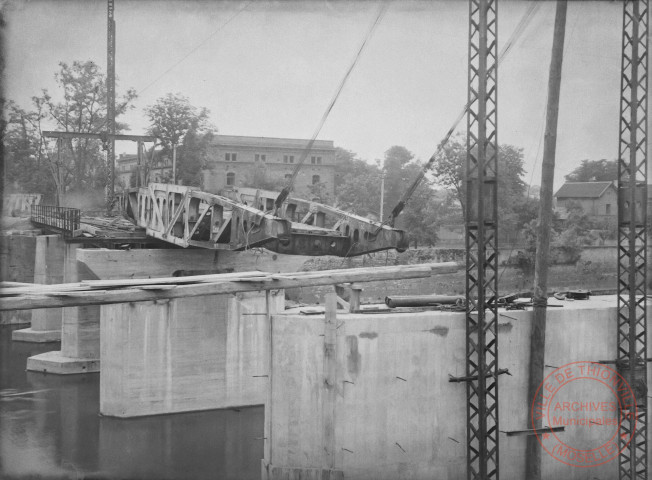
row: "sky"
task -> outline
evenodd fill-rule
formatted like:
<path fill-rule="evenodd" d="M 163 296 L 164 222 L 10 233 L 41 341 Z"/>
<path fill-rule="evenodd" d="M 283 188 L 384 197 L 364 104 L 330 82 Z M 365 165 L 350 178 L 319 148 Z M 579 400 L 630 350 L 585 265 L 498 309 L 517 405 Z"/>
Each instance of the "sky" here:
<path fill-rule="evenodd" d="M 144 134 L 149 126 L 143 109 L 169 92 L 187 95 L 193 105 L 210 109 L 210 120 L 220 134 L 310 139 L 381 7 L 381 2 L 332 0 L 274 1 L 115 0 L 117 93 L 133 87 L 138 94 L 134 109 L 118 120 L 128 123 L 132 134 Z M 394 1 L 390 4 L 362 54 L 318 137 L 351 151 L 368 162 L 383 158 L 384 152 L 393 145 L 401 145 L 426 162 L 457 117 L 467 101 L 468 1 Z M 617 158 L 622 14 L 621 1 L 569 1 L 560 103 L 555 190 L 581 161 Z M 56 99 L 59 95 L 54 78 L 60 61 L 93 60 L 106 70 L 106 0 L 5 0 L 1 6 L 5 18 L 4 95 L 28 110 L 31 98 L 46 87 Z M 527 184 L 539 185 L 555 2 L 541 1 L 527 27 L 498 68 L 498 142 L 523 148 Z M 529 1 L 499 0 L 498 40 L 500 49 L 511 36 L 529 6 Z M 116 152 L 135 153 L 135 144 L 119 141 Z M 457 130 L 464 132 L 466 118 Z"/>

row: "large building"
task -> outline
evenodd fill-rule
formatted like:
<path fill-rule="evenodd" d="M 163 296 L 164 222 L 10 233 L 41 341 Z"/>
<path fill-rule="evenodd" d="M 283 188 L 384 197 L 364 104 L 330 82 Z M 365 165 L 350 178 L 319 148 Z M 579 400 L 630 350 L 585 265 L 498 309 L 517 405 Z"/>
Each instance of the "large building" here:
<path fill-rule="evenodd" d="M 203 189 L 208 192 L 217 193 L 231 187 L 249 186 L 266 189 L 280 189 L 292 174 L 308 144 L 309 140 L 278 138 L 216 135 L 212 144 L 207 168 L 203 173 Z M 301 197 L 319 197 L 321 201 L 327 203 L 333 200 L 336 158 L 333 142 L 326 140 L 316 140 L 307 155 L 306 159 L 297 176 L 294 186 L 294 195 Z"/>
<path fill-rule="evenodd" d="M 259 137 L 216 135 L 209 148 L 207 164 L 202 173 L 202 190 L 211 193 L 221 193 L 231 188 L 240 187 L 252 187 L 270 190 L 280 190 L 291 176 L 308 144 L 309 140 Z M 323 140 L 316 140 L 307 155 L 294 183 L 293 195 L 308 199 L 318 198 L 325 203 L 331 203 L 334 199 L 334 192 L 336 157 L 333 141 Z M 116 160 L 116 180 L 124 187 L 135 186 L 136 156 L 122 154 Z M 167 182 L 172 176 L 172 164 L 167 156 L 155 155 L 156 161 L 149 169 L 149 182 Z"/>

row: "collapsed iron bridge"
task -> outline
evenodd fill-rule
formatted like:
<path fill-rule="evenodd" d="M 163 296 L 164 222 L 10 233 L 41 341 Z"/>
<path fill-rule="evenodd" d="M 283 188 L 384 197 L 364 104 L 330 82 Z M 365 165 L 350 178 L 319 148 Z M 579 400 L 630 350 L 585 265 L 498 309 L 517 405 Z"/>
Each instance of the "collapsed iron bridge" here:
<path fill-rule="evenodd" d="M 323 204 L 289 197 L 279 210 L 274 213 L 274 203 L 279 193 L 251 188 L 236 188 L 221 195 L 203 192 L 192 187 L 158 183 L 151 183 L 147 186 L 130 189 L 121 195 L 120 200 L 123 213 L 137 225 L 145 229 L 148 236 L 182 247 L 195 247 L 222 250 L 241 251 L 256 247 L 262 247 L 278 253 L 310 256 L 331 255 L 343 257 L 357 256 L 373 252 L 395 249 L 401 252 L 408 248 L 408 238 L 406 232 Z"/>

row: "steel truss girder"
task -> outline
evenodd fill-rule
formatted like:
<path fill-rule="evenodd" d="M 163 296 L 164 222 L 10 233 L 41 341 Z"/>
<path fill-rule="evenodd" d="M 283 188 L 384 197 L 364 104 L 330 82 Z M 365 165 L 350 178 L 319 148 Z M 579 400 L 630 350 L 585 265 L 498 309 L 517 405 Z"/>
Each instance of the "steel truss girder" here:
<path fill-rule="evenodd" d="M 470 0 L 469 60 L 467 134 L 466 191 L 466 298 L 467 302 L 466 323 L 466 375 L 476 379 L 467 382 L 467 478 L 472 479 L 497 479 L 499 475 L 498 415 L 497 286 L 497 168 L 497 0 Z"/>
<path fill-rule="evenodd" d="M 330 242 L 336 242 L 333 248 L 320 253 L 341 256 L 356 256 L 383 250 L 395 249 L 401 252 L 408 248 L 408 235 L 403 231 L 327 205 L 298 198 L 290 197 L 283 204 L 278 213 L 279 216 L 292 222 L 292 236 L 298 240 L 302 238 L 309 240 L 310 246 L 319 241 L 319 237 L 330 238 Z M 238 187 L 229 193 L 231 198 L 243 204 L 253 206 L 264 211 L 272 210 L 279 193 L 254 188 Z M 284 253 L 314 254 L 310 248 L 298 248 L 292 245 L 285 247 L 279 245 L 272 249 Z"/>
<path fill-rule="evenodd" d="M 123 212 L 136 221 L 137 225 L 145 228 L 147 235 L 183 247 L 191 246 L 212 249 L 233 250 L 237 251 L 265 245 L 271 241 L 290 242 L 290 222 L 238 203 L 224 197 L 195 190 L 189 187 L 166 184 L 151 183 L 146 187 L 131 189 L 121 196 Z"/>
<path fill-rule="evenodd" d="M 636 397 L 636 406 L 630 409 L 621 409 L 622 419 L 619 429 L 619 479 L 647 479 L 647 408 L 646 257 L 647 242 L 646 219 L 647 187 L 647 94 L 648 72 L 648 0 L 624 0 L 623 26 L 618 175 L 618 307 L 617 366 L 620 373 L 633 389 Z"/>

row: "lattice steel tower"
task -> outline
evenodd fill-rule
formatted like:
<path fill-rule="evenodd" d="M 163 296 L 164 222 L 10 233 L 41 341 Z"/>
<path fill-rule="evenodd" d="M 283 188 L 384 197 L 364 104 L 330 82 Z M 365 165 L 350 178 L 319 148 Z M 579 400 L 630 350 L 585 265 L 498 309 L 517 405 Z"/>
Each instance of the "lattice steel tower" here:
<path fill-rule="evenodd" d="M 617 365 L 619 372 L 632 388 L 636 397 L 636 407 L 620 410 L 623 417 L 620 427 L 619 438 L 621 452 L 619 456 L 619 479 L 647 479 L 647 385 L 646 282 L 646 251 L 647 157 L 648 7 L 648 0 L 624 0 L 620 113 L 620 131 L 618 173 L 618 304 Z"/>
<path fill-rule="evenodd" d="M 467 419 L 467 475 L 469 479 L 498 479 L 498 386 L 497 321 L 497 153 L 497 0 L 470 0 L 469 60 L 467 134 L 466 191 L 466 298 L 467 302 L 466 325 Z"/>

